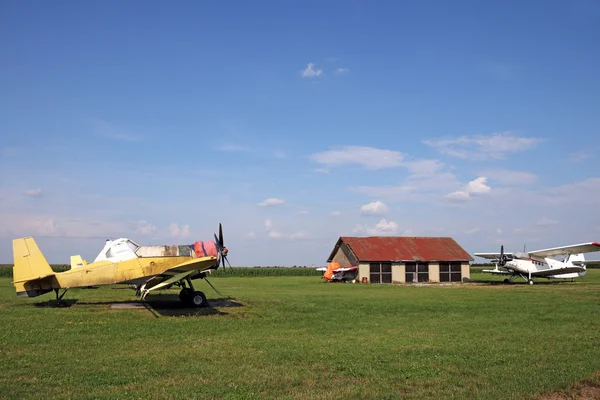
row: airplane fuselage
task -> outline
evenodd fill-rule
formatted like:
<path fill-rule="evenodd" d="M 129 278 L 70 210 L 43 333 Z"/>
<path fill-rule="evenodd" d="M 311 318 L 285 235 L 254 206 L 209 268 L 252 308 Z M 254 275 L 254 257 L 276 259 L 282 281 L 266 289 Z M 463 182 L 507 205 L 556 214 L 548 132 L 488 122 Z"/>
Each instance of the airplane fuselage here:
<path fill-rule="evenodd" d="M 113 262 L 105 260 L 92 263 L 31 282 L 25 282 L 21 287 L 17 287 L 17 296 L 29 296 L 43 294 L 59 288 L 71 288 L 110 284 L 125 283 L 137 280 L 150 278 L 168 271 L 174 273 L 187 271 L 185 264 L 179 265 L 187 261 L 199 261 L 190 256 L 174 256 L 172 257 L 143 257 L 117 262 Z M 207 257 L 206 264 L 211 265 L 215 263 L 215 258 Z M 199 268 L 198 263 L 188 268 L 193 271 Z M 171 268 L 180 265 L 176 270 Z"/>
<path fill-rule="evenodd" d="M 517 273 L 528 275 L 531 273 L 539 272 L 552 269 L 561 268 L 566 268 L 570 264 L 550 258 L 538 259 L 532 258 L 530 259 L 519 259 L 507 261 L 504 267 Z M 550 275 L 544 276 L 545 278 L 552 279 L 572 279 L 584 276 L 586 271 L 574 272 Z"/>

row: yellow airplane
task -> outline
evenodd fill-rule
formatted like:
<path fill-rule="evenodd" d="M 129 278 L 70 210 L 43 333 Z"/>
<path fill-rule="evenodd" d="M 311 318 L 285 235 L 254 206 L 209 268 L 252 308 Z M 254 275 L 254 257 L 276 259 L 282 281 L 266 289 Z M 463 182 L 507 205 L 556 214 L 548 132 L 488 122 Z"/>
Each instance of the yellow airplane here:
<path fill-rule="evenodd" d="M 35 297 L 55 290 L 57 303 L 60 305 L 64 295 L 69 288 L 114 284 L 132 284 L 143 301 L 150 291 L 167 288 L 176 285 L 182 288 L 179 297 L 182 302 L 198 308 L 208 305 L 204 292 L 194 290 L 192 279 L 205 278 L 207 270 L 218 269 L 221 264 L 225 267 L 227 259 L 228 249 L 224 247 L 221 223 L 219 229 L 219 237 L 215 234 L 215 241 L 196 242 L 192 245 L 166 246 L 143 246 L 125 238 L 107 240 L 105 246 L 93 262 L 89 264 L 78 255 L 71 257 L 71 269 L 60 273 L 54 272 L 40 250 L 33 237 L 22 238 L 13 240 L 13 253 L 14 257 L 13 278 L 17 296 L 24 297 Z M 63 293 L 58 295 L 61 288 Z"/>

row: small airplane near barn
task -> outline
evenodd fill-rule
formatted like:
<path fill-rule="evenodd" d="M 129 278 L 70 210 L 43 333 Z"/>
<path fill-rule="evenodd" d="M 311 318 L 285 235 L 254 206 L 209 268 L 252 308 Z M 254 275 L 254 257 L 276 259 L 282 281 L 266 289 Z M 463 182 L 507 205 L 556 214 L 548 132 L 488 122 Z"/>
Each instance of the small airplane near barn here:
<path fill-rule="evenodd" d="M 13 240 L 14 265 L 13 269 L 14 285 L 18 297 L 35 297 L 52 291 L 56 292 L 56 299 L 59 305 L 64 295 L 69 288 L 116 284 L 128 284 L 134 287 L 142 300 L 153 290 L 169 288 L 174 285 L 182 287 L 178 297 L 183 303 L 196 307 L 207 306 L 207 299 L 203 292 L 195 290 L 191 280 L 198 278 L 205 279 L 208 270 L 216 270 L 227 261 L 228 249 L 224 247 L 222 228 L 220 223 L 219 228 L 219 237 L 215 234 L 215 241 L 202 242 L 198 241 L 191 245 L 159 246 L 146 246 L 140 245 L 127 238 L 108 240 L 94 261 L 89 264 L 78 255 L 71 257 L 71 269 L 58 273 L 53 271 L 32 236 Z M 63 293 L 58 295 L 61 288 Z"/>
<path fill-rule="evenodd" d="M 324 280 L 332 282 L 354 282 L 356 279 L 358 271 L 358 267 L 354 266 L 346 267 L 341 267 L 339 263 L 335 262 L 331 262 L 327 267 L 323 267 L 317 268 L 317 271 L 324 271 L 323 278 Z"/>
<path fill-rule="evenodd" d="M 600 252 L 600 242 L 591 242 L 579 244 L 526 252 L 505 253 L 502 245 L 499 253 L 474 253 L 476 256 L 491 260 L 496 266 L 494 270 L 483 270 L 482 272 L 498 275 L 510 275 L 503 281 L 510 284 L 515 277 L 523 277 L 531 286 L 534 282 L 532 278 L 563 279 L 574 279 L 586 275 L 586 266 L 595 265 L 600 265 L 600 261 L 586 261 L 583 253 Z M 562 262 L 553 257 L 563 257 Z M 501 271 L 498 266 L 505 269 Z"/>

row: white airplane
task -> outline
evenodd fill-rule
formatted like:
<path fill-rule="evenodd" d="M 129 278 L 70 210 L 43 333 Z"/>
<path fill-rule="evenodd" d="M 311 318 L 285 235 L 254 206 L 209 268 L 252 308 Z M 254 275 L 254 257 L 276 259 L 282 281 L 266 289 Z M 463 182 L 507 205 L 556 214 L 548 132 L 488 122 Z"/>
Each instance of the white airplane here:
<path fill-rule="evenodd" d="M 497 266 L 492 270 L 483 270 L 482 272 L 498 275 L 511 275 L 503 281 L 508 284 L 516 277 L 522 277 L 532 286 L 534 277 L 541 277 L 549 279 L 571 279 L 573 280 L 586 274 L 586 266 L 595 265 L 600 265 L 600 260 L 590 261 L 585 260 L 584 253 L 596 252 L 600 251 L 600 243 L 596 242 L 590 242 L 579 244 L 526 252 L 504 253 L 504 246 L 501 246 L 501 253 L 474 253 L 476 256 L 491 260 Z M 562 262 L 553 258 L 559 256 L 565 257 Z M 499 270 L 499 266 L 506 270 Z"/>

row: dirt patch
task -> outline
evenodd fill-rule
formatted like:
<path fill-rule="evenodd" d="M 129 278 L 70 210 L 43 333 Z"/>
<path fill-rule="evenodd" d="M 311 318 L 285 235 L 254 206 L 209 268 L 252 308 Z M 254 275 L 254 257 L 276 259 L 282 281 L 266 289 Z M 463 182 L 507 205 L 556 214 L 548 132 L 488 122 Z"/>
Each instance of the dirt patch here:
<path fill-rule="evenodd" d="M 575 384 L 571 385 L 567 388 L 553 393 L 538 395 L 531 400 L 600 400 L 600 371 L 598 371 L 589 378 Z"/>

